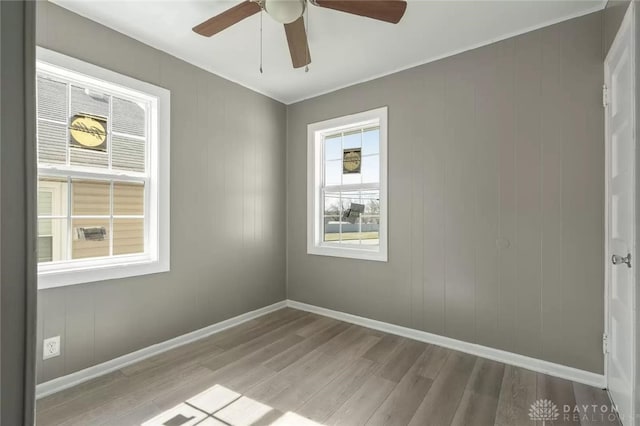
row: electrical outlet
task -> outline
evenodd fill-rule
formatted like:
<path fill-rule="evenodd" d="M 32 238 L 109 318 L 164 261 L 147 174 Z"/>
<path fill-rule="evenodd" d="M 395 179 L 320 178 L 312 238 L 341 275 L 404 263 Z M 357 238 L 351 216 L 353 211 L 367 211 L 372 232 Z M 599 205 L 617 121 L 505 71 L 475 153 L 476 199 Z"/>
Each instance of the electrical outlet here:
<path fill-rule="evenodd" d="M 60 336 L 56 336 L 50 338 L 44 339 L 43 348 L 43 360 L 59 356 L 60 354 Z"/>

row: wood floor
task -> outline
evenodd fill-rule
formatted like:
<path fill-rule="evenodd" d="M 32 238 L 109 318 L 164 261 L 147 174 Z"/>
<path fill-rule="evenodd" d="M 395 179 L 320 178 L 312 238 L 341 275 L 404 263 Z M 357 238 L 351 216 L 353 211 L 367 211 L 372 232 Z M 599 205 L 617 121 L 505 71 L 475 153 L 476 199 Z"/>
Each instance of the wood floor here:
<path fill-rule="evenodd" d="M 559 415 L 556 421 L 546 421 L 545 425 L 572 424 L 576 425 L 619 424 L 594 406 L 611 406 L 606 393 L 598 389 L 423 343 L 291 309 L 284 309 L 207 338 L 148 359 L 38 401 L 37 406 L 37 426 L 60 425 L 142 425 L 148 426 L 281 425 L 474 425 L 531 426 L 544 424 L 529 419 L 529 409 L 538 399 L 548 399 L 558 406 Z M 565 406 L 572 411 L 565 415 Z"/>

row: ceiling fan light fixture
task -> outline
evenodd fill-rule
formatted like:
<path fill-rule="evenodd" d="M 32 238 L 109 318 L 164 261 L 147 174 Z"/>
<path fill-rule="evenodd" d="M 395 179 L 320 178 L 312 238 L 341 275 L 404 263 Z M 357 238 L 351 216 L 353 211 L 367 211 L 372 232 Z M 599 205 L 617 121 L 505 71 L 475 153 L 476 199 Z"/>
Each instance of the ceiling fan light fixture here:
<path fill-rule="evenodd" d="M 271 17 L 282 24 L 287 24 L 295 21 L 304 14 L 305 6 L 305 0 L 265 0 L 264 8 Z"/>

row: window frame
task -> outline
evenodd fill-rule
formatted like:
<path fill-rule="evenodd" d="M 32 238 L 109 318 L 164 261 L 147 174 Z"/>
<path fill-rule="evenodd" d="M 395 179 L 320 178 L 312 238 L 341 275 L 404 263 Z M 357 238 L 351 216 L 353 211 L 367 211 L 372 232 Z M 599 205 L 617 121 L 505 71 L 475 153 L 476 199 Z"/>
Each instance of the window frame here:
<path fill-rule="evenodd" d="M 38 176 L 58 178 L 100 180 L 114 182 L 126 181 L 145 182 L 144 219 L 144 236 L 145 252 L 140 254 L 129 254 L 96 258 L 78 259 L 38 264 L 38 288 L 43 289 L 170 271 L 170 92 L 166 89 L 105 69 L 38 46 L 36 53 L 36 75 L 42 74 L 104 92 L 127 100 L 144 101 L 150 110 L 148 128 L 148 147 L 145 161 L 146 173 L 130 171 L 104 170 L 89 167 L 47 164 L 37 165 Z"/>
<path fill-rule="evenodd" d="M 367 111 L 314 123 L 307 125 L 307 254 L 386 262 L 388 262 L 388 163 L 387 159 L 388 147 L 388 109 L 386 106 Z M 379 243 L 378 250 L 367 249 L 360 247 L 349 247 L 326 243 L 323 239 L 324 215 L 322 198 L 324 166 L 323 142 L 325 136 L 349 129 L 370 127 L 379 125 L 380 180 L 379 184 L 380 198 L 380 214 Z M 357 184 L 355 185 L 340 185 L 344 188 L 351 186 L 358 189 L 363 189 L 368 184 Z"/>

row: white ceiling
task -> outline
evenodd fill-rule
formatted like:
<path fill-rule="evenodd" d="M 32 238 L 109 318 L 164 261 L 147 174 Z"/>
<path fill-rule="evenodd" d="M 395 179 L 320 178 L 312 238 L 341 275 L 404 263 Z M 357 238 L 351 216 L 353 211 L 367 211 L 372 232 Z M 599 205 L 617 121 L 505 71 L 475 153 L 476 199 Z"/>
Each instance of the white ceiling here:
<path fill-rule="evenodd" d="M 439 1 L 409 0 L 407 10 L 401 22 L 395 25 L 312 6 L 309 10 L 309 41 L 312 60 L 309 72 L 292 68 L 283 26 L 265 14 L 263 20 L 263 74 L 259 73 L 260 51 L 260 14 L 255 15 L 210 38 L 201 37 L 191 31 L 193 26 L 240 2 L 223 0 L 132 0 L 124 1 L 50 0 L 61 6 L 209 71 L 288 104 L 486 44 L 534 29 L 604 8 L 606 0 Z"/>

